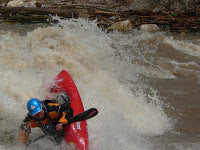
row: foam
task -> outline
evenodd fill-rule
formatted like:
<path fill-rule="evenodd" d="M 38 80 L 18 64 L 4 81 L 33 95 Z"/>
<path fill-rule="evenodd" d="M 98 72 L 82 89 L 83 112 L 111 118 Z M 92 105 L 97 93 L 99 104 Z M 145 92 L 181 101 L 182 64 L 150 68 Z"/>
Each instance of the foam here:
<path fill-rule="evenodd" d="M 200 48 L 199 44 L 192 43 L 191 41 L 177 40 L 172 37 L 168 38 L 166 38 L 163 42 L 170 45 L 177 50 L 179 50 L 187 54 L 192 56 L 196 56 L 200 57 Z"/>
<path fill-rule="evenodd" d="M 171 125 L 170 120 L 164 112 L 160 101 L 155 92 L 153 96 L 147 95 L 141 90 L 134 93 L 129 87 L 124 84 L 123 80 L 130 79 L 135 85 L 138 78 L 138 70 L 142 69 L 145 75 L 144 67 L 137 66 L 141 68 L 134 70 L 133 65 L 130 71 L 123 72 L 124 67 L 128 68 L 132 63 L 123 59 L 120 61 L 116 55 L 116 50 L 111 45 L 118 45 L 118 41 L 112 40 L 116 33 L 107 34 L 96 27 L 96 23 L 81 19 L 77 20 L 60 20 L 60 26 L 54 26 L 42 28 L 40 27 L 24 35 L 12 32 L 8 32 L 4 35 L 0 34 L 1 60 L 0 62 L 1 66 L 0 79 L 2 92 L 1 94 L 1 103 L 4 107 L 3 112 L 6 113 L 14 109 L 18 110 L 15 115 L 23 116 L 26 109 L 26 102 L 29 98 L 36 97 L 43 99 L 47 93 L 46 88 L 60 70 L 65 69 L 70 73 L 76 84 L 80 92 L 85 108 L 96 107 L 99 109 L 99 115 L 95 118 L 88 121 L 89 135 L 92 142 L 90 147 L 97 150 L 104 149 L 150 149 L 150 144 L 145 137 L 160 135 L 171 129 Z M 133 57 L 125 53 L 120 53 L 124 58 Z M 155 36 L 145 32 L 149 36 L 142 36 L 139 38 L 146 38 Z M 40 145 L 44 148 L 48 147 L 45 143 Z M 8 117 L 14 117 L 11 112 Z M 17 122 L 17 127 L 21 124 Z"/>

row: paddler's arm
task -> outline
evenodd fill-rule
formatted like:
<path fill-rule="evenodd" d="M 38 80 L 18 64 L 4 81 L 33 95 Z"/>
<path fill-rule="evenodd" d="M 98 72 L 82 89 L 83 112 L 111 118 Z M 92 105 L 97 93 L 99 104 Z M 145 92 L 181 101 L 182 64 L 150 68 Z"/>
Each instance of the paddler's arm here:
<path fill-rule="evenodd" d="M 30 127 L 29 129 L 26 123 L 23 123 L 20 127 L 19 131 L 19 135 L 18 140 L 20 143 L 25 144 L 28 142 L 28 136 L 31 131 Z"/>
<path fill-rule="evenodd" d="M 28 136 L 31 132 L 31 128 L 38 127 L 38 124 L 33 120 L 32 119 L 28 114 L 25 119 L 24 118 L 23 122 L 20 127 L 19 132 L 19 137 L 18 141 L 21 143 L 26 144 L 28 141 Z"/>
<path fill-rule="evenodd" d="M 61 125 L 66 124 L 67 124 L 69 119 L 72 117 L 73 117 L 73 109 L 64 105 L 61 107 L 62 116 L 59 120 L 57 125 L 56 126 L 56 130 L 58 131 L 62 131 L 63 130 L 63 126 Z"/>

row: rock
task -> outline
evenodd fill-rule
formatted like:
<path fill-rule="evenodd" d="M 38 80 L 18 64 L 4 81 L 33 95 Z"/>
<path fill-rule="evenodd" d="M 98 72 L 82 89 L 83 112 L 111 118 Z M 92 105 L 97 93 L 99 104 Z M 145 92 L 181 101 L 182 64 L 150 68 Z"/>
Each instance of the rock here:
<path fill-rule="evenodd" d="M 15 0 L 8 2 L 7 6 L 10 7 L 22 7 L 24 4 L 25 3 L 21 0 Z"/>
<path fill-rule="evenodd" d="M 10 7 L 36 7 L 35 2 L 36 4 L 35 0 L 13 0 L 9 2 L 8 2 L 7 6 Z"/>
<path fill-rule="evenodd" d="M 129 31 L 133 29 L 133 27 L 130 20 L 127 20 L 123 21 L 115 23 L 108 28 L 108 30 L 116 30 L 124 32 L 125 31 Z"/>
<path fill-rule="evenodd" d="M 158 31 L 161 29 L 155 24 L 144 24 L 140 26 L 140 30 L 145 31 Z"/>
<path fill-rule="evenodd" d="M 36 2 L 35 5 L 35 7 L 42 7 L 42 4 L 38 2 Z"/>
<path fill-rule="evenodd" d="M 167 12 L 166 8 L 165 7 L 160 5 L 156 5 L 152 10 L 154 12 L 163 12 L 163 13 Z"/>
<path fill-rule="evenodd" d="M 113 21 L 117 20 L 117 17 L 116 16 L 113 16 L 108 19 L 110 20 L 115 20 Z"/>
<path fill-rule="evenodd" d="M 22 0 L 24 1 L 24 5 L 22 6 L 27 7 L 36 7 L 35 3 L 37 2 L 34 0 Z"/>

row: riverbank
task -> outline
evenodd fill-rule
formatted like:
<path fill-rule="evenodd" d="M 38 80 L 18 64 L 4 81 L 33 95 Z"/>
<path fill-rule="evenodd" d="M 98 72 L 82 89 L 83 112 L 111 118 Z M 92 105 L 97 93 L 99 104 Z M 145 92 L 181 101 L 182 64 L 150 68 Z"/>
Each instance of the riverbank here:
<path fill-rule="evenodd" d="M 145 10 L 147 9 L 132 10 L 124 4 L 119 3 L 107 2 L 81 2 L 61 1 L 62 0 L 54 1 L 31 1 L 31 3 L 24 2 L 24 6 L 20 7 L 7 7 L 8 0 L 4 0 L 1 4 L 0 11 L 0 22 L 19 23 L 51 23 L 57 21 L 52 19 L 52 15 L 56 15 L 65 18 L 86 18 L 92 20 L 97 20 L 98 24 L 97 25 L 102 28 L 112 30 L 116 28 L 109 28 L 117 23 L 122 22 L 127 20 L 130 24 L 131 28 L 127 27 L 129 29 L 123 27 L 123 30 L 140 29 L 142 25 L 151 24 L 158 26 L 158 29 L 173 32 L 183 33 L 200 32 L 200 17 L 197 13 L 191 12 L 183 12 L 162 10 L 157 9 L 153 9 Z"/>

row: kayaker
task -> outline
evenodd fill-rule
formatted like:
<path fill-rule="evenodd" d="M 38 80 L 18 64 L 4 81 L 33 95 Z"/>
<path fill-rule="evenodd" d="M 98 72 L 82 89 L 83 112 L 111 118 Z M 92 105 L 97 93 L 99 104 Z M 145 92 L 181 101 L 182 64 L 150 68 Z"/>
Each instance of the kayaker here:
<path fill-rule="evenodd" d="M 53 136 L 55 141 L 59 143 L 62 139 L 64 135 L 64 129 L 62 125 L 68 123 L 68 121 L 72 116 L 73 118 L 73 111 L 71 107 L 70 106 L 70 101 L 69 97 L 66 93 L 62 93 L 55 99 L 57 100 L 49 100 L 39 101 L 41 100 L 35 98 L 31 99 L 27 102 L 27 108 L 29 112 L 23 121 L 23 122 L 20 127 L 19 137 L 19 141 L 24 144 L 28 142 L 28 136 L 31 132 L 31 128 L 40 127 L 45 134 Z M 58 102 L 61 101 L 63 102 Z"/>

